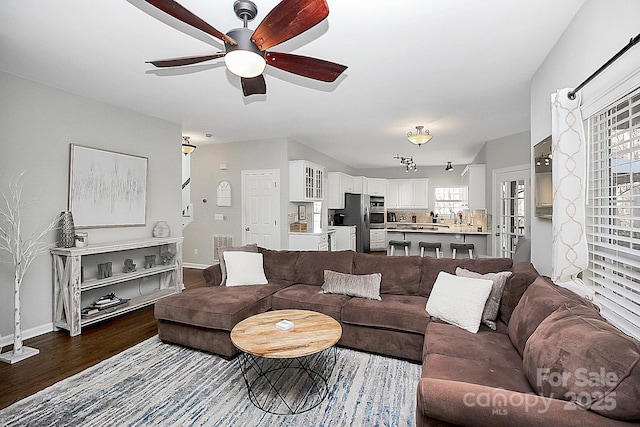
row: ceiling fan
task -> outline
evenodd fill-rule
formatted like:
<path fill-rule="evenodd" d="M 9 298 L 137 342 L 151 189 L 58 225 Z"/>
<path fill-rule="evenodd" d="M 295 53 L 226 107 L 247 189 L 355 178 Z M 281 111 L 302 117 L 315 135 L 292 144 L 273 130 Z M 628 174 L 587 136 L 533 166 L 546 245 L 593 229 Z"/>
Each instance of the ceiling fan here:
<path fill-rule="evenodd" d="M 225 51 L 207 55 L 190 56 L 150 61 L 155 67 L 170 67 L 194 64 L 224 57 L 227 69 L 240 77 L 244 95 L 266 94 L 266 86 L 263 71 L 267 64 L 288 72 L 324 82 L 334 82 L 347 67 L 336 63 L 304 56 L 266 50 L 292 38 L 308 30 L 326 18 L 329 12 L 328 6 L 325 0 L 284 0 L 274 7 L 253 32 L 246 24 L 257 16 L 257 6 L 250 0 L 236 0 L 233 5 L 236 16 L 244 22 L 243 28 L 235 28 L 224 34 L 213 27 L 174 0 L 144 0 L 173 17 L 210 35 L 224 42 Z"/>

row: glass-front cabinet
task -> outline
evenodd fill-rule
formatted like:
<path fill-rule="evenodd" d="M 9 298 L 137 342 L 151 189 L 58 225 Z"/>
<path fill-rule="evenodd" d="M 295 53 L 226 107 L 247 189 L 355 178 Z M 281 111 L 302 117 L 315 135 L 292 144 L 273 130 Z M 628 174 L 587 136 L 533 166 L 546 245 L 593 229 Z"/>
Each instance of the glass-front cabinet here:
<path fill-rule="evenodd" d="M 289 162 L 290 174 L 290 202 L 305 202 L 322 201 L 324 198 L 324 177 L 325 171 L 324 167 L 305 160 L 295 160 Z"/>

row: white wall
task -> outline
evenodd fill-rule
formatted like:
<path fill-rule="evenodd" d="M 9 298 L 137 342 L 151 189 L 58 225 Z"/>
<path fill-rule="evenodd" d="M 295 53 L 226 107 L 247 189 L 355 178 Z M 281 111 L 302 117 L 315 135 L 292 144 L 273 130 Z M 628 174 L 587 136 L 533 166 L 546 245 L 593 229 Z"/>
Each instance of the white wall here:
<path fill-rule="evenodd" d="M 167 219 L 174 236 L 181 236 L 180 215 L 180 199 L 181 161 L 180 157 L 181 129 L 178 125 L 61 91 L 57 89 L 0 72 L 0 142 L 2 149 L 0 157 L 0 185 L 5 191 L 9 180 L 23 171 L 27 172 L 24 181 L 23 200 L 32 203 L 23 211 L 24 231 L 39 229 L 67 208 L 70 143 L 148 157 L 147 226 L 88 230 L 90 243 L 150 237 L 156 219 Z M 52 327 L 53 286 L 52 277 L 52 257 L 45 253 L 35 260 L 24 279 L 22 290 L 22 330 L 25 338 L 50 331 Z M 6 338 L 13 333 L 13 267 L 3 262 L 0 266 L 0 334 Z M 57 239 L 53 232 L 47 240 L 52 243 Z"/>
<path fill-rule="evenodd" d="M 640 15 L 640 0 L 587 0 L 536 73 L 531 82 L 531 147 L 551 134 L 551 94 L 562 88 L 572 88 L 578 85 L 607 61 L 633 38 L 639 32 L 638 19 Z M 636 46 L 584 88 L 581 92 L 584 119 L 640 84 L 640 46 Z M 533 217 L 532 226 L 532 262 L 541 274 L 551 275 L 551 256 L 552 232 L 551 221 Z"/>
<path fill-rule="evenodd" d="M 191 156 L 191 198 L 193 205 L 193 222 L 184 229 L 184 261 L 190 266 L 207 266 L 213 264 L 212 238 L 214 234 L 233 235 L 235 244 L 241 245 L 242 240 L 241 186 L 243 170 L 276 169 L 280 170 L 281 248 L 288 248 L 287 213 L 296 211 L 297 204 L 289 203 L 289 160 L 307 160 L 326 167 L 327 171 L 351 171 L 346 165 L 294 140 L 284 138 L 280 139 L 201 145 Z M 216 187 L 222 180 L 228 181 L 232 188 L 232 207 L 216 207 Z M 221 221 L 215 221 L 215 214 L 223 214 L 228 219 Z M 228 166 L 226 170 L 219 169 L 222 162 Z"/>
<path fill-rule="evenodd" d="M 235 244 L 240 245 L 242 241 L 242 197 L 241 190 L 243 170 L 280 169 L 280 190 L 281 205 L 288 200 L 288 161 L 286 155 L 287 139 L 277 139 L 219 144 L 201 144 L 191 155 L 191 199 L 193 206 L 193 220 L 184 230 L 184 261 L 189 265 L 210 266 L 213 262 L 212 236 L 216 234 L 233 235 Z M 217 207 L 217 186 L 222 181 L 228 181 L 231 185 L 231 207 Z M 281 223 L 286 224 L 286 210 L 281 207 Z M 214 219 L 216 214 L 226 215 L 226 220 L 218 221 Z M 281 236 L 281 242 L 285 242 L 284 227 Z M 220 169 L 220 164 L 226 164 L 227 170 Z"/>

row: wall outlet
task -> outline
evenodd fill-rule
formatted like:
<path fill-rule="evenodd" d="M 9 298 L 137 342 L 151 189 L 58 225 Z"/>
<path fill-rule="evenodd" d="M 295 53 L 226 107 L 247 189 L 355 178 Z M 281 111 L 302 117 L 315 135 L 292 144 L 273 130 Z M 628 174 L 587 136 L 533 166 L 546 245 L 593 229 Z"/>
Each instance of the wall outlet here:
<path fill-rule="evenodd" d="M 193 250 L 194 254 L 194 255 L 198 255 L 199 251 L 197 248 Z"/>

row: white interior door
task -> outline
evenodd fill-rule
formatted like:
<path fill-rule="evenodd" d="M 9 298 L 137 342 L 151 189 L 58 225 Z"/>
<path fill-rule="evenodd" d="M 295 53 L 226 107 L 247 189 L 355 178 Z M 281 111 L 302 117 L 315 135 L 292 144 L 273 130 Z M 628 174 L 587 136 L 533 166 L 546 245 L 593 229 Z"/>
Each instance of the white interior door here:
<path fill-rule="evenodd" d="M 280 249 L 280 170 L 258 170 L 256 171 L 242 171 L 242 211 L 243 219 L 242 223 L 243 231 L 242 244 L 256 243 L 262 247 L 273 249 Z"/>
<path fill-rule="evenodd" d="M 494 190 L 493 205 L 493 218 L 494 227 L 493 256 L 511 258 L 514 252 L 518 236 L 530 234 L 530 168 L 526 165 L 517 167 L 495 170 L 493 174 L 493 186 Z"/>

